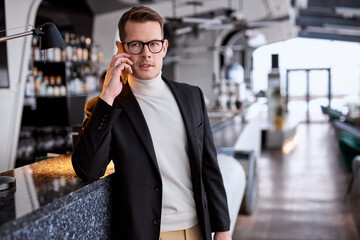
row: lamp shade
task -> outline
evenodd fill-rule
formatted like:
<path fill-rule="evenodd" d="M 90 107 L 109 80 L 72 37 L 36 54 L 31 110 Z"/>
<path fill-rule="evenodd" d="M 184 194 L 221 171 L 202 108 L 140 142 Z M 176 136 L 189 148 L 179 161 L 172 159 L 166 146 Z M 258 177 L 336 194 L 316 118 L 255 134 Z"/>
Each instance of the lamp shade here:
<path fill-rule="evenodd" d="M 41 28 L 42 33 L 40 35 L 40 50 L 43 50 L 56 47 L 62 47 L 66 46 L 66 45 L 61 35 L 56 26 L 52 23 L 48 23 L 50 22 L 43 24 Z"/>

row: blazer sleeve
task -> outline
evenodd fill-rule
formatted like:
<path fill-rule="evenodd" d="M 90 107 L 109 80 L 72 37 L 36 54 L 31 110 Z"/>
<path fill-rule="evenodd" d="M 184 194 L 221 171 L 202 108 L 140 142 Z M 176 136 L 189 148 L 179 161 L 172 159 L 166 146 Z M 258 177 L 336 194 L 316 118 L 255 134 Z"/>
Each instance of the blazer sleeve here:
<path fill-rule="evenodd" d="M 99 97 L 97 97 L 87 102 L 85 106 L 85 110 L 86 116 L 83 122 L 83 126 L 78 140 L 74 148 L 72 156 L 72 162 L 74 170 L 79 177 L 85 180 L 95 180 L 104 175 L 107 166 L 111 159 L 110 154 L 111 129 L 121 110 L 121 109 L 109 105 Z"/>
<path fill-rule="evenodd" d="M 203 112 L 204 135 L 203 142 L 203 151 L 202 168 L 203 180 L 207 198 L 211 225 L 211 231 L 215 232 L 230 231 L 230 220 L 227 201 L 227 198 L 223 182 L 222 174 L 221 174 L 217 159 L 217 152 L 214 144 L 213 137 L 210 125 L 205 102 L 204 97 L 200 89 L 199 89 L 201 96 L 201 101 Z"/>

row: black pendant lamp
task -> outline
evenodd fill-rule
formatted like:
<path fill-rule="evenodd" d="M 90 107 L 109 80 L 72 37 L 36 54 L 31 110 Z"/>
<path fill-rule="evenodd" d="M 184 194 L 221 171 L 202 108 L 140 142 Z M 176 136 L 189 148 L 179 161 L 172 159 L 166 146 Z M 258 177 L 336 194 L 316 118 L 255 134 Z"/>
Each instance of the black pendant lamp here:
<path fill-rule="evenodd" d="M 48 23 L 43 24 L 40 29 L 41 33 L 39 34 L 40 38 L 40 50 L 44 50 L 46 49 L 58 47 L 62 47 L 66 46 L 66 45 L 61 35 L 56 26 L 52 23 L 48 22 Z"/>

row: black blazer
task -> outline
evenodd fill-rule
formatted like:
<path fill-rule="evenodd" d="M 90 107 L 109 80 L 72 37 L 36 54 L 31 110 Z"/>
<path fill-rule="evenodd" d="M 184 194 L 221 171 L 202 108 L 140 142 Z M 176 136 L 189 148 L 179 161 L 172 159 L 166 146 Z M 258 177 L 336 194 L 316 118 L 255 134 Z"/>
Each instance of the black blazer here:
<path fill-rule="evenodd" d="M 78 176 L 87 180 L 95 180 L 103 175 L 111 158 L 115 167 L 113 193 L 113 222 L 112 231 L 114 239 L 139 240 L 159 240 L 162 197 L 162 181 L 157 162 L 150 133 L 141 109 L 128 84 L 126 84 L 120 94 L 115 99 L 112 107 L 98 97 L 87 102 L 85 109 L 87 115 L 83 124 L 83 129 L 72 156 L 73 167 Z M 222 178 L 217 161 L 216 152 L 202 92 L 199 88 L 187 84 L 174 82 L 164 79 L 173 93 L 180 109 L 185 126 L 188 140 L 188 154 L 190 162 L 191 177 L 196 208 L 203 239 L 211 240 L 211 232 L 228 231 L 230 227 L 230 220 L 228 211 L 227 200 Z"/>

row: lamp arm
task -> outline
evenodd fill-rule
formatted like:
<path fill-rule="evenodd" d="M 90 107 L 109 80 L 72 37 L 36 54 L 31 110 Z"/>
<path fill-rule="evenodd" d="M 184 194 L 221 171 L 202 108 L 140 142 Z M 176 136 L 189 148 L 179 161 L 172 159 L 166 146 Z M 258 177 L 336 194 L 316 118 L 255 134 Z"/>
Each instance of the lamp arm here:
<path fill-rule="evenodd" d="M 39 36 L 45 33 L 39 28 L 36 28 L 32 29 L 32 30 L 21 33 L 11 35 L 3 37 L 0 38 L 0 42 L 5 42 L 5 41 L 13 39 L 27 36 L 31 35 L 35 35 Z"/>
<path fill-rule="evenodd" d="M 33 35 L 33 31 L 31 31 L 33 30 L 21 33 L 11 35 L 3 37 L 0 38 L 0 42 L 2 42 L 13 39 L 26 36 L 31 35 Z"/>

